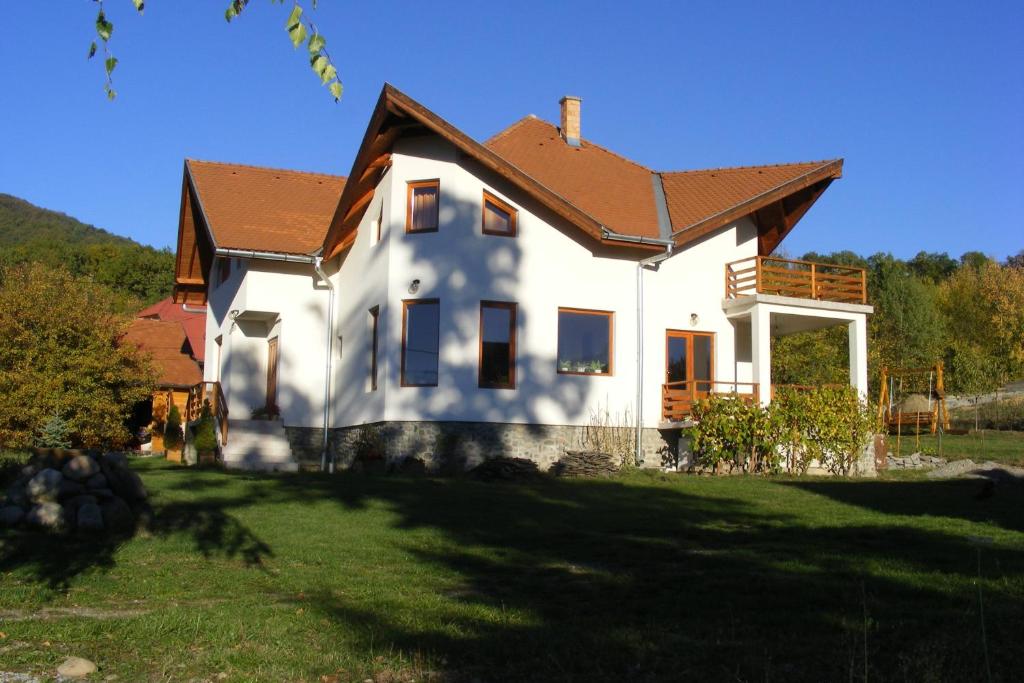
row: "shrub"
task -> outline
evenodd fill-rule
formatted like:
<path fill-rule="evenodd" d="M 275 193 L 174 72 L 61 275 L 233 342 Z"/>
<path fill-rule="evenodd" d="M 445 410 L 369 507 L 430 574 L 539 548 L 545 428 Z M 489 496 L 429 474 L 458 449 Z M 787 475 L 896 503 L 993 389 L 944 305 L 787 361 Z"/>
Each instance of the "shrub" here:
<path fill-rule="evenodd" d="M 212 416 L 209 400 L 204 402 L 200 418 L 195 427 L 195 435 L 193 444 L 199 453 L 207 453 L 216 451 L 217 447 L 217 438 L 215 421 Z"/>
<path fill-rule="evenodd" d="M 176 450 L 181 448 L 183 444 L 183 435 L 180 411 L 176 405 L 172 405 L 168 413 L 164 429 L 164 445 L 166 450 Z"/>
<path fill-rule="evenodd" d="M 620 413 L 612 413 L 607 406 L 592 409 L 588 424 L 581 428 L 578 438 L 579 450 L 600 453 L 610 456 L 617 465 L 623 468 L 632 468 L 638 465 L 635 443 L 636 430 L 629 407 Z"/>
<path fill-rule="evenodd" d="M 769 407 L 764 408 L 731 396 L 711 396 L 695 405 L 693 415 L 696 425 L 690 429 L 691 446 L 700 464 L 718 471 L 727 463 L 730 470 L 737 468 L 747 472 L 777 473 L 785 463 L 787 471 L 805 474 L 812 462 L 817 461 L 833 474 L 848 475 L 873 432 L 874 417 L 852 387 L 823 387 L 807 391 L 780 389 Z"/>

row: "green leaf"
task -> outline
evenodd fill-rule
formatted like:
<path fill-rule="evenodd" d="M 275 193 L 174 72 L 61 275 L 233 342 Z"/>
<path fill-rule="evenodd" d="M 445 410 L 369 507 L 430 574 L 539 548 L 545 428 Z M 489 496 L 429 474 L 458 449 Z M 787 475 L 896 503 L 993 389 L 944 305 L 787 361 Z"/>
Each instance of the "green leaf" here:
<path fill-rule="evenodd" d="M 329 85 L 329 89 L 336 102 L 340 100 L 343 90 L 342 83 L 335 81 Z"/>
<path fill-rule="evenodd" d="M 296 48 L 305 41 L 307 34 L 307 30 L 303 24 L 300 23 L 293 26 L 289 31 L 289 35 L 293 44 L 293 47 Z"/>
<path fill-rule="evenodd" d="M 132 0 L 135 7 L 137 11 L 141 14 L 144 12 L 144 8 L 145 4 L 144 0 Z"/>
<path fill-rule="evenodd" d="M 97 33 L 102 40 L 106 42 L 110 39 L 113 29 L 113 24 L 106 20 L 104 13 L 101 8 L 97 16 L 96 25 Z"/>
<path fill-rule="evenodd" d="M 286 23 L 286 29 L 290 32 L 298 25 L 300 24 L 302 12 L 302 9 L 300 5 L 296 4 L 293 9 Z"/>
<path fill-rule="evenodd" d="M 225 11 L 225 18 L 227 22 L 231 22 L 232 19 L 237 16 L 237 11 L 232 3 Z"/>
<path fill-rule="evenodd" d="M 114 57 L 108 57 L 105 61 L 106 72 L 108 76 L 112 73 L 118 62 L 118 60 Z"/>
<path fill-rule="evenodd" d="M 92 41 L 88 52 L 87 58 L 90 59 L 95 55 L 97 48 L 95 41 Z"/>
<path fill-rule="evenodd" d="M 319 33 L 315 33 L 309 38 L 308 49 L 311 55 L 315 55 L 321 52 L 325 46 L 326 42 L 324 38 Z"/>
<path fill-rule="evenodd" d="M 315 73 L 322 78 L 326 68 L 329 66 L 329 62 L 326 57 L 320 55 L 315 57 L 311 58 L 311 66 Z"/>
<path fill-rule="evenodd" d="M 112 101 L 116 98 L 116 92 L 109 84 L 105 86 L 105 91 L 109 100 Z"/>
<path fill-rule="evenodd" d="M 324 70 L 320 75 L 322 84 L 326 85 L 329 82 L 337 77 L 337 73 L 336 69 L 332 64 L 328 63 Z"/>

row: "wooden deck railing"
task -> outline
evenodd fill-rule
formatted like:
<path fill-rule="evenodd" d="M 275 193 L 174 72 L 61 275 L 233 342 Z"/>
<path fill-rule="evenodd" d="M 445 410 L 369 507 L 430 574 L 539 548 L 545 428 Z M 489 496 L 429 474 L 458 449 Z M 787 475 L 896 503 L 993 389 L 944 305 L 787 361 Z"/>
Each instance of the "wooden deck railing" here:
<path fill-rule="evenodd" d="M 662 412 L 664 421 L 677 422 L 685 419 L 690 416 L 694 404 L 699 400 L 706 397 L 710 394 L 725 395 L 732 395 L 751 403 L 759 401 L 759 387 L 758 383 L 700 380 L 689 380 L 667 383 L 662 385 Z"/>
<path fill-rule="evenodd" d="M 212 415 L 217 425 L 221 435 L 221 445 L 227 444 L 228 434 L 228 410 L 220 382 L 202 382 L 193 386 L 189 391 L 184 418 L 188 424 L 201 418 L 204 401 L 209 401 Z"/>
<path fill-rule="evenodd" d="M 862 268 L 843 266 L 761 256 L 757 256 L 728 263 L 725 270 L 726 298 L 730 299 L 753 294 L 772 294 L 790 297 L 861 304 L 867 303 L 866 271 Z"/>

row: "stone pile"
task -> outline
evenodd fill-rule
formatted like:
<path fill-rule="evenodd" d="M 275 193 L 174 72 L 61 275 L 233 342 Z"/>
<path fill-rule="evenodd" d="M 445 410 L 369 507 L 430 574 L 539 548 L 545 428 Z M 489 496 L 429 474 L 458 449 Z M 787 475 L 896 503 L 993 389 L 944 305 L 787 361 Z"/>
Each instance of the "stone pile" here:
<path fill-rule="evenodd" d="M 581 451 L 566 451 L 565 455 L 551 467 L 551 472 L 558 476 L 585 477 L 594 477 L 609 476 L 617 472 L 619 468 L 610 455 L 604 453 Z"/>
<path fill-rule="evenodd" d="M 941 466 L 946 464 L 947 460 L 943 458 L 934 456 L 930 456 L 919 453 L 914 453 L 909 456 L 903 457 L 895 457 L 891 455 L 887 456 L 886 462 L 888 469 L 927 469 Z"/>
<path fill-rule="evenodd" d="M 120 453 L 90 454 L 70 454 L 57 452 L 34 456 L 22 470 L 21 475 L 8 487 L 0 505 L 0 527 L 22 526 L 52 531 L 121 532 L 134 530 L 137 523 L 147 523 L 151 515 L 147 492 L 139 476 L 128 466 L 126 456 Z"/>
<path fill-rule="evenodd" d="M 469 471 L 469 476 L 484 481 L 509 481 L 535 478 L 540 474 L 537 464 L 533 461 L 525 458 L 505 457 L 496 457 L 484 461 Z"/>

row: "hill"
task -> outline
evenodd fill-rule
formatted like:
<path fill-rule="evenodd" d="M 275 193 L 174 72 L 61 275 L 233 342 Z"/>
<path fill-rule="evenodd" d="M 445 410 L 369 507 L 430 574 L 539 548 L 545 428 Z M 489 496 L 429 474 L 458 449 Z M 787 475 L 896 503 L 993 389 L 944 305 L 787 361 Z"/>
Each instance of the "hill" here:
<path fill-rule="evenodd" d="M 51 267 L 63 266 L 76 275 L 89 277 L 121 296 L 125 310 L 133 310 L 168 296 L 173 282 L 174 253 L 166 249 L 159 250 L 82 222 L 65 214 L 36 206 L 18 197 L 0 193 L 0 267 L 40 261 Z"/>

